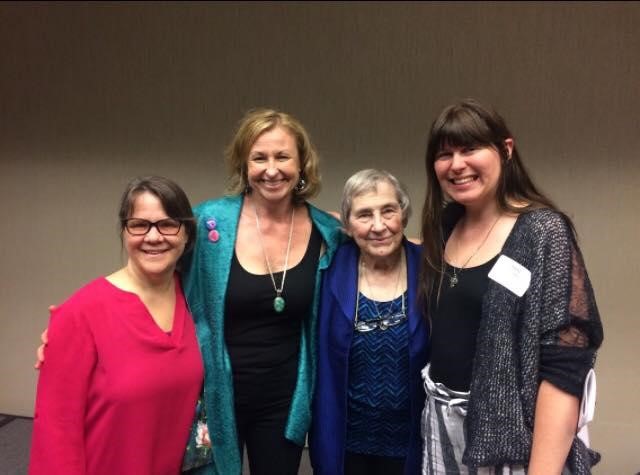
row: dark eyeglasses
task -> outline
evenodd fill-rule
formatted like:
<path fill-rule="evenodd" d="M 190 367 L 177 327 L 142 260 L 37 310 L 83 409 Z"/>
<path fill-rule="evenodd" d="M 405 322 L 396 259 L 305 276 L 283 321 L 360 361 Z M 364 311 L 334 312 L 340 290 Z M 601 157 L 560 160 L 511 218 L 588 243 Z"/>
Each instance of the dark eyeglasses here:
<path fill-rule="evenodd" d="M 130 235 L 137 236 L 145 235 L 150 231 L 152 227 L 156 228 L 160 234 L 172 236 L 178 234 L 182 226 L 182 222 L 176 219 L 171 218 L 167 218 L 153 222 L 145 219 L 135 218 L 124 219 L 123 222 L 125 228 Z"/>
<path fill-rule="evenodd" d="M 408 319 L 405 313 L 399 313 L 394 315 L 362 321 L 364 320 L 357 321 L 354 326 L 355 331 L 362 332 L 368 332 L 376 329 L 385 330 L 398 325 Z"/>

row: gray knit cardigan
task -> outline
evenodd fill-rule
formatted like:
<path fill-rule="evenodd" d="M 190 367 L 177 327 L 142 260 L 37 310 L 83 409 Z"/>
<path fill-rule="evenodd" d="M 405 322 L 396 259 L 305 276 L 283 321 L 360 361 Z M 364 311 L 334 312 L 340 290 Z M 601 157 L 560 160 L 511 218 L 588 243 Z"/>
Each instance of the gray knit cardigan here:
<path fill-rule="evenodd" d="M 572 229 L 563 215 L 546 208 L 523 213 L 519 216 L 501 252 L 531 271 L 531 285 L 521 298 L 491 279 L 483 301 L 482 312 L 470 389 L 471 394 L 466 421 L 467 445 L 462 461 L 470 467 L 491 466 L 503 464 L 528 464 L 532 443 L 535 406 L 539 383 L 540 353 L 544 345 L 559 347 L 576 347 L 588 351 L 587 371 L 595 361 L 595 351 L 603 340 L 603 331 L 592 288 Z M 568 467 L 574 475 L 590 474 L 590 466 L 599 459 L 599 455 L 589 449 L 576 437 L 573 442 L 567 462 Z"/>

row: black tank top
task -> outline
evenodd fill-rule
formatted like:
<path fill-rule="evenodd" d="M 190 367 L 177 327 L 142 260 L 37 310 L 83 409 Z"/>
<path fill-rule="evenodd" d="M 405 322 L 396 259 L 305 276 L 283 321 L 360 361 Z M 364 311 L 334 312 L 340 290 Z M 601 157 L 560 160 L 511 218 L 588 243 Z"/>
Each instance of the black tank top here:
<path fill-rule="evenodd" d="M 310 314 L 314 294 L 316 274 L 322 241 L 319 231 L 313 227 L 305 255 L 297 265 L 287 270 L 282 296 L 286 301 L 285 309 L 279 314 L 273 309 L 273 301 L 276 295 L 270 274 L 258 275 L 249 273 L 240 264 L 234 251 L 225 301 L 225 339 L 232 366 L 236 404 L 245 404 L 253 391 L 267 393 L 274 397 L 291 397 L 296 381 L 302 321 Z M 280 287 L 282 272 L 274 273 L 275 284 Z"/>
<path fill-rule="evenodd" d="M 431 356 L 430 376 L 434 382 L 438 382 L 456 391 L 468 391 L 470 386 L 477 336 L 479 330 L 483 299 L 489 284 L 488 274 L 498 258 L 497 254 L 487 262 L 478 266 L 456 271 L 459 281 L 455 287 L 450 287 L 448 276 L 453 273 L 452 267 L 445 262 L 445 275 L 442 284 L 439 302 L 433 305 L 430 312 L 432 323 Z"/>

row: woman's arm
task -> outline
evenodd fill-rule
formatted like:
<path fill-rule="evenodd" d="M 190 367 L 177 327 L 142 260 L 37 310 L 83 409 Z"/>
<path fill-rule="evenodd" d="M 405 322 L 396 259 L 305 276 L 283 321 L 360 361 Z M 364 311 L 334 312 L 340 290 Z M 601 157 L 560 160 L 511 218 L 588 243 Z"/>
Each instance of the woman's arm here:
<path fill-rule="evenodd" d="M 64 306 L 58 311 L 54 312 L 49 325 L 49 341 L 47 347 L 47 364 L 41 368 L 38 384 L 33 430 L 29 473 L 33 475 L 40 474 L 62 474 L 69 475 L 84 474 L 86 469 L 84 428 L 87 396 L 91 374 L 96 362 L 96 351 L 91 333 L 83 316 L 71 311 L 66 311 Z"/>
<path fill-rule="evenodd" d="M 534 423 L 533 442 L 527 475 L 546 475 L 561 474 L 566 462 L 571 445 L 576 434 L 579 410 L 579 400 L 574 396 L 559 389 L 544 379 L 540 385 L 537 397 Z"/>
<path fill-rule="evenodd" d="M 584 386 L 584 380 L 595 359 L 595 353 L 602 341 L 602 327 L 593 292 L 582 257 L 569 223 L 558 214 L 552 214 L 543 222 L 544 228 L 540 230 L 540 235 L 545 236 L 546 246 L 541 277 L 544 281 L 543 296 L 543 305 L 540 313 L 543 317 L 540 354 L 540 382 L 535 407 L 532 448 L 528 474 L 560 474 L 565 465 L 577 431 L 580 400 Z"/>

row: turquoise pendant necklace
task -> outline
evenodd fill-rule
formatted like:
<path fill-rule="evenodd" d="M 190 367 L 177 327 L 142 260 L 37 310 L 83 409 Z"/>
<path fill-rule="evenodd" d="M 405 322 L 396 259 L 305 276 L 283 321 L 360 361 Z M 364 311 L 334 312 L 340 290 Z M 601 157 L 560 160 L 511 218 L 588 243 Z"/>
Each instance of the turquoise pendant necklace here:
<path fill-rule="evenodd" d="M 282 279 L 279 288 L 277 287 L 270 263 L 264 245 L 262 234 L 260 228 L 259 216 L 255 204 L 252 203 L 254 210 L 256 222 L 256 226 L 261 246 L 267 267 L 276 295 L 273 301 L 273 308 L 276 313 L 281 313 L 284 311 L 286 304 L 285 300 L 282 296 L 282 294 L 284 287 L 292 238 L 294 217 L 295 213 L 295 207 L 292 208 L 288 241 L 285 257 Z"/>

